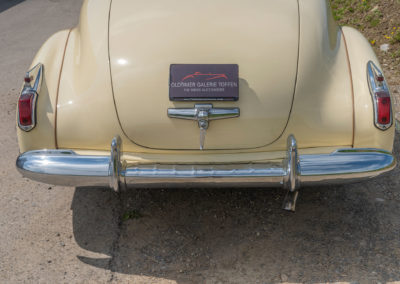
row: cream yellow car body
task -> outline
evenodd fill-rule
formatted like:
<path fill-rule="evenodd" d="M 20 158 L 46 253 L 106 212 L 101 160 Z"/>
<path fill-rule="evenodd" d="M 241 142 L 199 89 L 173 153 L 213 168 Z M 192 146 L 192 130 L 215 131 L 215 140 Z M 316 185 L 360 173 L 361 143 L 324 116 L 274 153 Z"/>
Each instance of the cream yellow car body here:
<path fill-rule="evenodd" d="M 369 59 L 380 64 L 364 37 L 352 28 L 345 27 L 340 29 L 332 19 L 326 2 L 316 1 L 299 1 L 300 25 L 298 76 L 291 114 L 285 129 L 273 143 L 256 147 L 243 143 L 239 149 L 209 151 L 220 153 L 279 151 L 286 149 L 286 137 L 290 134 L 294 134 L 301 149 L 311 148 L 318 154 L 318 147 L 369 147 L 380 148 L 391 151 L 393 143 L 394 127 L 383 132 L 373 127 L 371 120 L 373 108 L 367 84 L 360 80 L 352 80 L 352 78 L 365 78 L 365 67 Z M 26 133 L 17 128 L 21 152 L 45 148 L 67 148 L 81 150 L 108 150 L 110 141 L 116 134 L 126 137 L 120 125 L 114 103 L 108 58 L 108 17 L 110 1 L 85 1 L 82 9 L 79 26 L 69 31 L 62 31 L 50 38 L 38 53 L 31 66 L 40 62 L 44 64 L 44 87 L 38 103 L 38 113 L 43 114 L 38 117 L 38 124 L 33 131 Z M 127 138 L 122 141 L 126 152 L 168 154 L 182 151 L 159 150 L 140 146 Z M 164 114 L 166 109 L 171 106 L 188 107 L 194 104 L 186 102 L 169 102 L 167 94 L 163 103 L 151 102 L 156 110 Z M 286 70 L 294 67 L 275 64 L 262 76 L 268 77 L 279 69 Z M 124 96 L 124 105 L 140 104 L 138 95 Z M 138 108 L 132 116 L 137 119 L 149 113 L 148 109 Z M 199 130 L 191 126 L 192 132 L 184 133 L 197 142 Z M 126 37 L 123 43 L 114 42 L 113 45 L 125 45 L 135 43 L 135 37 Z M 153 140 L 168 139 L 169 132 L 163 132 L 163 136 L 159 137 L 159 131 L 154 131 Z M 259 1 L 264 3 L 265 8 L 283 5 L 278 1 Z M 240 101 L 215 103 L 215 106 L 242 105 Z M 194 63 L 210 62 L 205 58 L 197 57 L 194 51 Z M 273 91 L 266 95 L 270 101 L 280 100 Z M 205 21 L 205 30 L 213 30 L 213 21 Z M 225 139 L 229 141 L 238 134 L 227 132 Z M 265 18 L 265 22 L 270 26 L 274 26 L 274 19 Z M 136 5 L 136 1 L 125 1 L 126 6 Z M 199 153 L 195 151 L 185 150 L 185 155 Z M 244 41 L 238 41 L 246 48 L 250 43 Z M 166 83 L 163 90 L 166 95 L 169 91 Z M 222 123 L 232 124 L 238 121 L 230 120 Z M 276 82 L 277 86 L 285 84 L 285 77 L 282 82 Z M 148 78 L 147 84 L 151 86 L 153 78 Z M 180 5 L 169 5 L 175 9 L 179 10 Z M 190 22 L 190 14 L 182 18 Z M 349 56 L 347 58 L 345 40 L 347 44 Z M 172 121 L 168 117 L 164 116 L 165 121 Z M 285 45 L 280 51 L 285 54 Z M 243 6 L 249 5 L 240 0 Z M 158 15 L 146 15 L 151 18 Z M 179 121 L 182 125 L 188 122 Z M 249 74 L 241 74 L 244 78 Z M 177 133 L 169 133 L 173 137 Z M 354 94 L 350 85 L 353 84 Z M 125 88 L 131 87 L 126 83 Z M 199 47 L 188 48 L 194 50 Z M 288 63 L 294 65 L 295 61 Z"/>
<path fill-rule="evenodd" d="M 195 2 L 178 0 L 171 1 L 87 0 L 83 4 L 78 27 L 55 34 L 40 49 L 32 64 L 43 63 L 44 75 L 37 103 L 37 125 L 28 133 L 17 127 L 20 152 L 44 149 L 69 149 L 80 155 L 108 155 L 112 137 L 121 136 L 124 161 L 128 164 L 205 164 L 258 163 L 284 158 L 287 151 L 287 138 L 294 134 L 300 154 L 327 154 L 343 148 L 374 148 L 391 152 L 395 133 L 394 125 L 383 131 L 374 126 L 374 107 L 367 81 L 366 65 L 370 61 L 381 67 L 367 40 L 353 28 L 338 26 L 332 18 L 328 1 L 314 0 L 254 1 L 224 0 Z M 169 66 L 174 63 L 238 63 L 240 72 L 240 97 L 238 101 L 211 102 L 214 107 L 240 107 L 241 117 L 213 122 L 207 132 L 204 151 L 198 150 L 199 130 L 195 122 L 171 119 L 166 114 L 168 108 L 191 108 L 195 102 L 171 102 L 168 98 L 168 78 Z M 285 14 L 285 22 L 279 19 Z"/>

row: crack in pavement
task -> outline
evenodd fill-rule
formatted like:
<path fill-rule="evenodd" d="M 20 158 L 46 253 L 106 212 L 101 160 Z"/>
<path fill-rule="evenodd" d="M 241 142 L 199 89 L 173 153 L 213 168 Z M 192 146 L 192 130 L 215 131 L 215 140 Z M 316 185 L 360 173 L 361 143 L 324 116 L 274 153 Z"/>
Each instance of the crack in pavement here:
<path fill-rule="evenodd" d="M 111 246 L 110 259 L 108 264 L 108 268 L 111 272 L 111 275 L 108 281 L 110 283 L 111 283 L 115 280 L 116 264 L 116 258 L 118 257 L 119 251 L 120 241 L 123 223 L 123 209 L 125 205 L 124 202 L 123 193 L 121 192 L 119 193 L 114 193 L 119 196 L 118 197 L 118 207 L 114 209 L 113 210 L 113 219 L 117 221 L 117 226 L 114 239 Z"/>

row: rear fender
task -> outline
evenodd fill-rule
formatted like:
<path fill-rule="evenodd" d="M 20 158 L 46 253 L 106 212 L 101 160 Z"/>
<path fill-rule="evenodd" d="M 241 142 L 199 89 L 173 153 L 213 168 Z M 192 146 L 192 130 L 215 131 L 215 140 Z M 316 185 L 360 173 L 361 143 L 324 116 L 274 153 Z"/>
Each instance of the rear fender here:
<path fill-rule="evenodd" d="M 343 33 L 346 40 L 353 82 L 355 106 L 355 122 L 354 145 L 355 148 L 360 148 L 367 147 L 384 149 L 388 151 L 392 151 L 395 131 L 394 122 L 391 127 L 385 130 L 380 130 L 374 126 L 374 113 L 372 97 L 369 90 L 367 78 L 367 65 L 368 61 L 372 61 L 382 70 L 377 58 L 368 40 L 359 32 L 353 28 L 349 27 L 343 27 Z"/>
<path fill-rule="evenodd" d="M 37 122 L 35 127 L 31 131 L 27 132 L 23 131 L 17 126 L 17 130 L 20 152 L 22 153 L 30 150 L 43 149 L 45 148 L 52 149 L 56 148 L 55 139 L 55 127 L 57 96 L 60 74 L 62 67 L 64 52 L 69 35 L 69 30 L 63 30 L 51 36 L 43 45 L 38 52 L 33 61 L 30 69 L 39 63 L 43 63 L 43 70 L 44 70 L 41 87 L 38 95 L 36 109 L 36 118 Z M 23 78 L 21 73 L 21 82 Z"/>

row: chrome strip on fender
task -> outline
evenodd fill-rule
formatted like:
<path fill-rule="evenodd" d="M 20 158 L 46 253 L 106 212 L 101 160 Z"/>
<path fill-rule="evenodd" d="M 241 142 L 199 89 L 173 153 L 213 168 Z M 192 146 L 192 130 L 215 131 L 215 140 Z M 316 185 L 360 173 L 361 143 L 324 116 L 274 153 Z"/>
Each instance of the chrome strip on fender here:
<path fill-rule="evenodd" d="M 391 127 L 393 123 L 393 118 L 392 107 L 390 110 L 390 121 L 385 124 L 380 124 L 378 121 L 378 109 L 377 92 L 386 92 L 390 97 L 390 92 L 388 86 L 381 70 L 370 60 L 367 64 L 367 79 L 369 88 L 373 103 L 374 111 L 374 123 L 376 127 L 382 130 L 385 130 Z M 378 80 L 379 77 L 381 81 Z"/>

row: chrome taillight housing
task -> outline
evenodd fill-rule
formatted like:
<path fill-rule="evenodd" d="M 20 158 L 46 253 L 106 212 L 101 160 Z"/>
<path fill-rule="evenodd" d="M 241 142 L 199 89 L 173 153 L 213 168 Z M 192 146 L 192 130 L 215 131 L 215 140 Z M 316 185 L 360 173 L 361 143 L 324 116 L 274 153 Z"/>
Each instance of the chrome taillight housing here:
<path fill-rule="evenodd" d="M 374 123 L 376 127 L 382 130 L 385 130 L 391 127 L 393 122 L 393 118 L 391 102 L 391 98 L 388 86 L 381 70 L 370 60 L 367 65 L 367 76 L 369 87 L 370 93 L 372 97 L 373 104 L 374 110 Z"/>
<path fill-rule="evenodd" d="M 39 63 L 34 67 L 26 73 L 25 80 L 24 78 L 25 83 L 18 100 L 17 115 L 18 125 L 21 130 L 25 131 L 29 131 L 33 129 L 36 125 L 36 106 L 38 95 L 40 88 L 42 79 L 43 69 L 43 65 Z M 32 84 L 33 75 L 35 75 L 35 79 L 32 87 Z"/>

